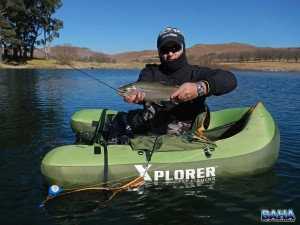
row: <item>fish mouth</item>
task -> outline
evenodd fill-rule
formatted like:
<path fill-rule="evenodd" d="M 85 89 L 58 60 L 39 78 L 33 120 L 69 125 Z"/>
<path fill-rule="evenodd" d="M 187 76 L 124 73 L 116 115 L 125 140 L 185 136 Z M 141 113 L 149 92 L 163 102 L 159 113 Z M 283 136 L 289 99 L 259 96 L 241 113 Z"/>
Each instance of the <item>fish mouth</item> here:
<path fill-rule="evenodd" d="M 126 96 L 126 91 L 125 91 L 122 89 L 118 89 L 118 94 L 122 96 Z"/>

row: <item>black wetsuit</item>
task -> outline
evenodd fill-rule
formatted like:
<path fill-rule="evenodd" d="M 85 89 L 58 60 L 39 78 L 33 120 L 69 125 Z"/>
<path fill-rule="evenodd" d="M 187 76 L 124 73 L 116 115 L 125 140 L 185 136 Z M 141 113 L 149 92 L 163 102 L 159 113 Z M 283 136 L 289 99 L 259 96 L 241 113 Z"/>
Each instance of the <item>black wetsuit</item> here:
<path fill-rule="evenodd" d="M 209 92 L 204 96 L 199 97 L 190 101 L 179 103 L 177 105 L 171 102 L 165 102 L 163 106 L 160 106 L 156 104 L 144 103 L 144 110 L 138 113 L 134 112 L 130 113 L 130 124 L 134 132 L 141 133 L 152 131 L 160 134 L 167 133 L 167 127 L 169 123 L 180 121 L 189 124 L 191 124 L 199 114 L 205 111 L 205 100 L 207 96 L 216 95 L 216 96 L 225 94 L 235 89 L 237 85 L 237 81 L 235 77 L 231 72 L 223 70 L 197 66 L 188 64 L 184 50 L 178 59 L 171 62 L 163 62 L 162 57 L 161 60 L 162 64 L 148 64 L 141 72 L 137 81 L 156 82 L 161 82 L 171 86 L 179 86 L 188 82 L 206 81 L 209 86 Z M 148 116 L 147 111 L 148 110 L 150 105 L 153 116 Z"/>

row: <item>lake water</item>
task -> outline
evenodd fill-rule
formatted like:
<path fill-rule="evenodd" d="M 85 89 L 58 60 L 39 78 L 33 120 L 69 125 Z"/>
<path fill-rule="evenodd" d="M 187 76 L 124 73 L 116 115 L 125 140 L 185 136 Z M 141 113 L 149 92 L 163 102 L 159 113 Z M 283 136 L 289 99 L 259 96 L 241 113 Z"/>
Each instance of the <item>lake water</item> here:
<path fill-rule="evenodd" d="M 77 218 L 57 219 L 47 216 L 39 206 L 46 196 L 48 187 L 44 181 L 40 172 L 40 164 L 43 158 L 51 149 L 74 142 L 74 136 L 70 128 L 69 120 L 73 113 L 79 110 L 87 108 L 107 108 L 126 111 L 135 108 L 135 105 L 129 105 L 112 89 L 74 70 L 50 70 L 44 69 L 12 70 L 0 69 L 0 197 L 0 220 L 1 224 L 62 224 L 66 225 L 73 224 L 178 224 L 259 224 L 261 209 L 293 209 L 296 217 L 300 215 L 300 153 L 300 73 L 294 72 L 277 72 L 233 71 L 238 78 L 238 88 L 229 94 L 217 97 L 210 97 L 206 100 L 212 111 L 232 107 L 242 107 L 254 105 L 261 100 L 280 126 L 281 144 L 279 157 L 273 169 L 266 173 L 260 175 L 235 179 L 224 180 L 208 186 L 199 187 L 156 185 L 146 185 L 138 191 L 124 191 L 119 193 L 104 208 L 89 215 Z M 122 85 L 136 80 L 139 70 L 83 70 L 87 73 L 114 87 L 118 87 Z"/>

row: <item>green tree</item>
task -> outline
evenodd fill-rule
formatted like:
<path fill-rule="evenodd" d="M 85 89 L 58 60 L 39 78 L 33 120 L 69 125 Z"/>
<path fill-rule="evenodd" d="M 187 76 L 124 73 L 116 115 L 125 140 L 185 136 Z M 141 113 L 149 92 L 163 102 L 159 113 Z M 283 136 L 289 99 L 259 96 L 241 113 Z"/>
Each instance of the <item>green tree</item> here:
<path fill-rule="evenodd" d="M 2 0 L 0 2 L 0 36 L 1 41 L 0 45 L 4 47 L 4 57 L 7 57 L 8 52 L 7 47 L 9 45 L 11 45 L 15 38 L 16 33 L 13 27 L 13 25 L 10 21 L 6 20 L 6 16 L 8 12 L 6 6 L 5 8 L 4 1 Z M 2 54 L 2 49 L 1 52 Z"/>
<path fill-rule="evenodd" d="M 44 3 L 40 5 L 37 9 L 40 14 L 40 20 L 41 24 L 40 24 L 43 35 L 43 38 L 39 39 L 37 42 L 38 45 L 44 45 L 45 49 L 45 53 L 46 53 L 50 53 L 49 52 L 50 45 L 54 38 L 58 38 L 59 36 L 59 32 L 58 32 L 62 27 L 63 29 L 63 22 L 55 18 L 51 18 L 52 14 L 56 12 L 62 5 L 62 4 L 61 0 L 43 0 Z M 46 58 L 47 58 L 47 54 L 46 54 Z M 34 49 L 33 47 L 32 50 Z"/>
<path fill-rule="evenodd" d="M 59 37 L 58 30 L 63 27 L 63 22 L 51 17 L 62 5 L 61 0 L 0 0 L 1 19 L 5 21 L 5 23 L 1 23 L 0 28 L 3 38 L 4 47 L 7 49 L 12 49 L 14 57 L 25 57 L 29 52 L 32 59 L 33 57 L 34 48 L 35 44 L 40 45 L 47 45 L 47 43 L 52 41 L 54 37 Z M 6 34 L 3 34 L 5 30 Z M 41 35 L 42 37 L 38 39 Z"/>

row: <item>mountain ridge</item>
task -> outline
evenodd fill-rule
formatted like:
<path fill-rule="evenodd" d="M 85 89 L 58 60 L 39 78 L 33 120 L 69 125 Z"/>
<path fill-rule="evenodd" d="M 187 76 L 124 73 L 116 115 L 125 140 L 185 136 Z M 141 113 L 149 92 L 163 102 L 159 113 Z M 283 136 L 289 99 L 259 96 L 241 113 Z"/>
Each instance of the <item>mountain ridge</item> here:
<path fill-rule="evenodd" d="M 197 44 L 187 48 L 187 56 L 196 58 L 209 54 L 215 53 L 230 52 L 255 51 L 262 48 L 263 47 L 258 47 L 251 45 L 242 43 L 238 43 L 232 42 L 234 43 L 212 44 Z M 132 61 L 136 59 L 142 60 L 151 58 L 153 59 L 158 58 L 158 55 L 157 50 L 144 50 L 140 51 L 133 51 L 107 55 L 115 59 L 119 62 L 123 63 L 127 63 Z"/>
<path fill-rule="evenodd" d="M 81 58 L 81 59 L 94 57 L 101 58 L 106 58 L 112 60 L 117 63 L 130 63 L 134 62 L 143 63 L 159 63 L 159 58 L 158 53 L 156 49 L 150 50 L 131 51 L 114 54 L 108 54 L 101 52 L 97 52 L 90 49 L 86 47 L 77 47 L 66 45 L 56 46 L 50 48 L 50 55 L 56 52 L 56 47 L 69 48 L 70 54 L 77 58 Z M 229 43 L 217 44 L 196 44 L 186 49 L 187 56 L 191 62 L 194 60 L 198 61 L 202 57 L 225 53 L 238 53 L 253 52 L 261 50 L 275 50 L 296 49 L 296 47 L 284 48 L 262 47 L 257 47 L 249 44 L 234 42 Z M 43 57 L 41 51 L 40 53 L 36 52 L 35 56 L 39 58 Z M 74 50 L 76 53 L 75 55 Z"/>

